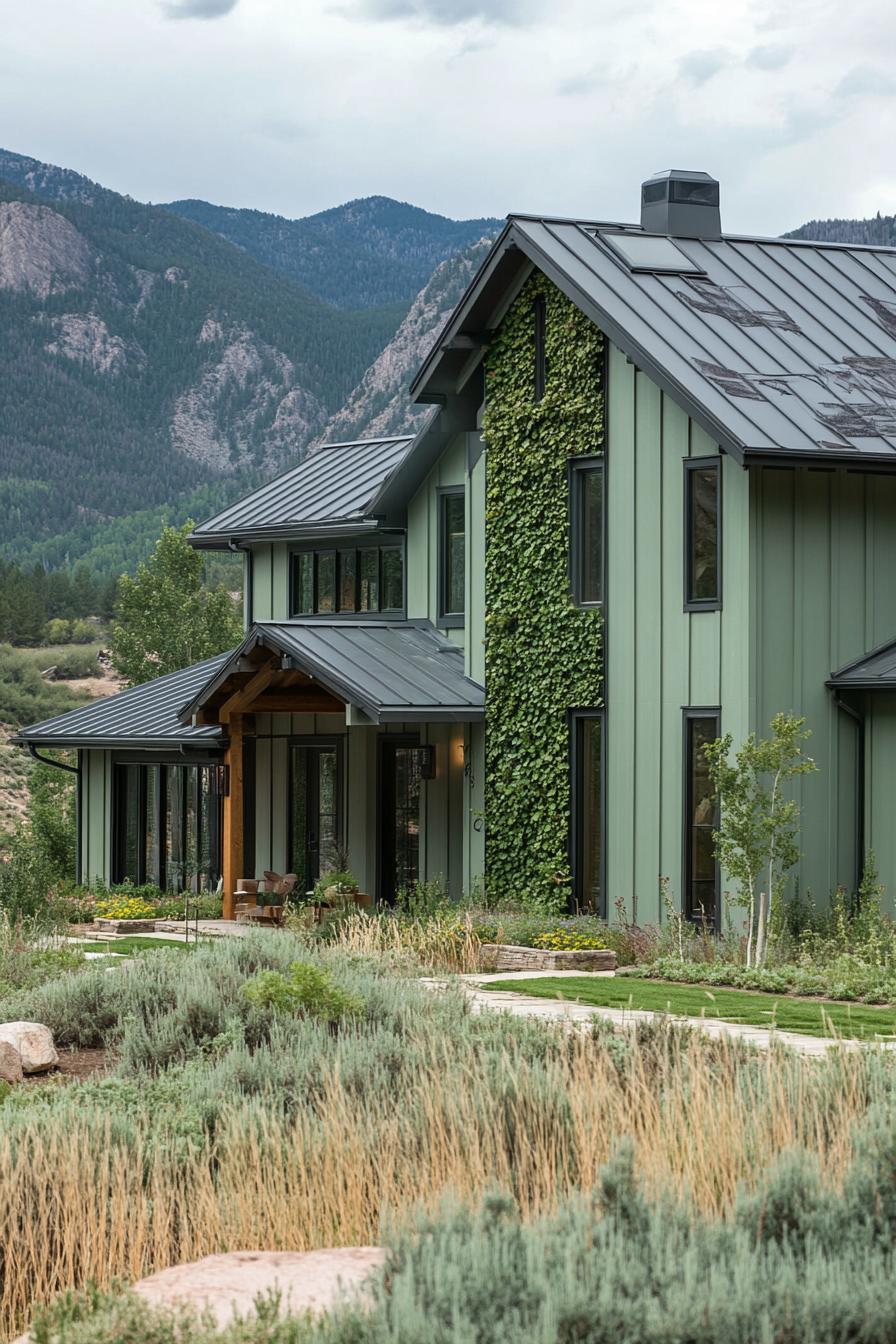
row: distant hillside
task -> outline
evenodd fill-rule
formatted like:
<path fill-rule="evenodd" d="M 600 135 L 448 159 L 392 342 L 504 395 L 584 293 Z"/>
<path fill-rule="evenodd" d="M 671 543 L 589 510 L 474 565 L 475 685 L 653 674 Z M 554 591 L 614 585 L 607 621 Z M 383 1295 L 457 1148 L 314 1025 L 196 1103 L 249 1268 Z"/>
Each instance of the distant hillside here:
<path fill-rule="evenodd" d="M 411 380 L 456 306 L 491 245 L 491 239 L 483 238 L 459 255 L 443 262 L 415 299 L 394 337 L 373 363 L 340 410 L 329 420 L 319 438 L 321 442 L 342 440 L 412 431 L 422 423 L 433 408 L 414 406 L 408 399 L 407 390 Z"/>
<path fill-rule="evenodd" d="M 896 216 L 882 216 L 879 212 L 874 218 L 863 220 L 833 219 L 824 221 L 814 220 L 784 235 L 784 237 L 824 242 L 885 246 L 896 246 Z"/>
<path fill-rule="evenodd" d="M 344 310 L 410 301 L 427 282 L 439 264 L 485 236 L 495 237 L 503 221 L 487 218 L 456 221 L 386 197 L 376 196 L 354 201 L 305 218 L 289 219 L 253 210 L 223 207 L 196 200 L 175 201 L 164 207 L 224 237 L 261 262 L 273 266 L 327 302 Z"/>

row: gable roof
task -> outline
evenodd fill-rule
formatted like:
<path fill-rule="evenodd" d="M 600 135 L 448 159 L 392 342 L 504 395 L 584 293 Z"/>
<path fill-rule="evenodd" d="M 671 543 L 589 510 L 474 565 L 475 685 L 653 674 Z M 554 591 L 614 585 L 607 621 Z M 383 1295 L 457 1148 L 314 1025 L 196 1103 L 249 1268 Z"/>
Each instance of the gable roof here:
<path fill-rule="evenodd" d="M 828 687 L 846 690 L 896 690 L 896 638 L 848 664 L 833 674 L 827 682 Z"/>
<path fill-rule="evenodd" d="M 269 649 L 284 657 L 347 704 L 358 706 L 375 722 L 446 721 L 459 722 L 480 720 L 484 713 L 484 689 L 465 675 L 463 650 L 445 638 L 426 620 L 385 622 L 371 620 L 327 622 L 314 618 L 284 623 L 265 622 L 254 624 L 242 645 L 216 667 L 180 710 L 181 722 L 188 722 L 236 669 L 240 659 L 257 647 Z"/>
<path fill-rule="evenodd" d="M 175 749 L 182 744 L 214 747 L 221 739 L 221 728 L 184 726 L 178 718 L 178 711 L 184 702 L 212 677 L 231 655 L 225 653 L 181 671 L 169 674 L 20 730 L 11 740 L 16 745 L 103 747 L 135 746 Z"/>
<path fill-rule="evenodd" d="M 513 215 L 415 379 L 411 394 L 420 402 L 450 396 L 470 364 L 472 349 L 483 344 L 534 265 L 543 272 L 621 349 L 738 461 L 805 461 L 896 470 L 896 249 L 733 236 L 710 239 L 671 238 L 682 261 L 671 270 L 632 267 L 622 254 L 661 238 L 635 226 Z"/>
<path fill-rule="evenodd" d="M 213 549 L 227 545 L 230 540 L 312 536 L 324 530 L 359 530 L 374 525 L 368 514 L 369 506 L 397 466 L 402 462 L 412 442 L 412 435 L 325 445 L 315 449 L 301 464 L 257 489 L 195 528 L 188 538 L 193 546 Z"/>

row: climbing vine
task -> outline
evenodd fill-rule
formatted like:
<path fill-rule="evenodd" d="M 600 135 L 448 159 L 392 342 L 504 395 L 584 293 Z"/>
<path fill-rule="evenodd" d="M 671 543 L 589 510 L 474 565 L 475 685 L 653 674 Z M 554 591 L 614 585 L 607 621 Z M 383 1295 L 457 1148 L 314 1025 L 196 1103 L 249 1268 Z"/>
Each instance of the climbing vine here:
<path fill-rule="evenodd" d="M 603 687 L 602 614 L 574 607 L 570 595 L 568 458 L 602 452 L 604 419 L 603 336 L 597 328 L 541 274 L 530 279 L 506 315 L 487 356 L 484 436 L 488 449 L 485 574 L 487 711 L 485 793 L 489 891 L 539 902 L 565 903 L 569 894 L 569 709 L 600 707 Z M 544 295 L 546 374 L 544 397 L 536 402 L 534 392 L 535 298 Z"/>

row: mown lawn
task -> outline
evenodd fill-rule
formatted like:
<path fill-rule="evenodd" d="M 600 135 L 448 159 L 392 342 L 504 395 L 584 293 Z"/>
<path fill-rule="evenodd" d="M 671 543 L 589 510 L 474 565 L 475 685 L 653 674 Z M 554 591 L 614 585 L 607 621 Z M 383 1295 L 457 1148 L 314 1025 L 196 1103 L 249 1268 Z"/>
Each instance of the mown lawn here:
<path fill-rule="evenodd" d="M 173 948 L 183 950 L 188 947 L 192 950 L 196 944 L 192 935 L 188 945 L 182 939 L 170 940 L 150 936 L 128 935 L 111 940 L 86 941 L 67 945 L 75 950 L 83 952 L 97 952 L 106 955 L 130 955 L 136 952 L 164 948 Z"/>
<path fill-rule="evenodd" d="M 634 979 L 636 978 L 578 977 L 498 981 L 482 985 L 481 989 L 510 991 L 544 998 L 563 999 L 597 1007 L 627 1008 L 690 1017 L 705 1017 L 735 1023 L 766 1027 L 774 1026 L 782 1030 L 822 1037 L 838 1035 L 847 1039 L 896 1039 L 896 1008 L 881 1008 L 801 997 L 778 996 L 747 991 Z"/>

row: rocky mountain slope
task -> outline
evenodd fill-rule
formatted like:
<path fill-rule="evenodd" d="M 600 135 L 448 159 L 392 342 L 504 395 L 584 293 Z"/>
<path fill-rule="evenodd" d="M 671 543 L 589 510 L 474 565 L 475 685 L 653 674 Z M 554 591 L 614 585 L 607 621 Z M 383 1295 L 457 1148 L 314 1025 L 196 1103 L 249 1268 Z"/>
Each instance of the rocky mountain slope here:
<path fill-rule="evenodd" d="M 198 224 L 114 193 L 77 174 L 3 151 L 0 156 L 0 506 L 6 521 L 0 552 L 56 564 L 82 556 L 128 555 L 127 533 L 139 534 L 140 553 L 162 514 L 175 522 L 186 512 L 205 513 L 258 479 L 295 462 L 361 385 L 379 413 L 398 390 L 400 361 L 391 357 L 392 384 L 367 372 L 390 343 L 411 299 L 364 309 L 342 310 Z M 435 324 L 460 291 L 462 265 L 455 289 L 425 308 Z M 403 337 L 408 375 L 423 336 L 414 344 Z"/>
<path fill-rule="evenodd" d="M 415 407 L 408 401 L 407 390 L 410 382 L 488 251 L 492 240 L 486 237 L 440 265 L 429 282 L 416 297 L 394 337 L 374 361 L 358 385 L 349 395 L 342 409 L 329 419 L 319 441 L 352 440 L 360 437 L 410 432 L 420 425 L 431 412 L 431 406 Z"/>
<path fill-rule="evenodd" d="M 381 196 L 356 200 L 306 218 L 290 219 L 253 210 L 223 207 L 196 200 L 172 201 L 166 208 L 226 238 L 258 260 L 271 265 L 336 307 L 348 309 L 408 301 L 427 283 L 438 265 L 485 236 L 495 236 L 502 221 L 486 218 L 457 221 Z"/>

